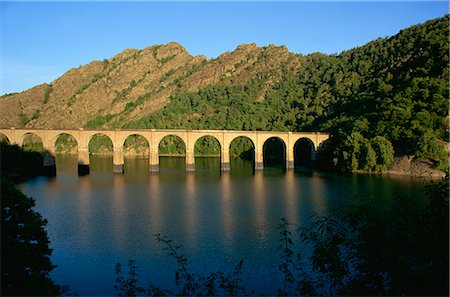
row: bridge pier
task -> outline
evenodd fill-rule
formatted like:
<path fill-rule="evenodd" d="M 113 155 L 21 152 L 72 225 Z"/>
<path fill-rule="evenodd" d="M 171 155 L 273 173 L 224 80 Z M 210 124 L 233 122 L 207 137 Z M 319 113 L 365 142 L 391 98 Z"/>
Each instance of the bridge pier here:
<path fill-rule="evenodd" d="M 113 171 L 114 173 L 118 173 L 123 174 L 124 172 L 124 164 L 113 164 Z"/>
<path fill-rule="evenodd" d="M 195 161 L 194 150 L 192 149 L 187 148 L 186 151 L 186 170 L 187 172 L 191 172 L 195 171 Z"/>
<path fill-rule="evenodd" d="M 286 170 L 293 169 L 294 169 L 295 165 L 294 160 L 294 147 L 289 142 L 285 152 L 286 161 L 286 165 L 285 163 Z M 291 136 L 291 132 L 290 131 L 288 135 Z"/>
<path fill-rule="evenodd" d="M 311 166 L 316 167 L 317 165 L 317 150 L 314 150 L 314 148 L 311 152 Z"/>
<path fill-rule="evenodd" d="M 264 168 L 263 156 L 263 152 L 262 150 L 259 150 L 255 151 L 255 170 L 263 170 Z"/>
<path fill-rule="evenodd" d="M 286 157 L 286 170 L 293 169 L 294 169 L 295 165 L 294 160 L 293 152 L 288 151 L 288 153 Z"/>
<path fill-rule="evenodd" d="M 90 165 L 88 148 L 87 147 L 85 148 L 79 148 L 78 151 L 78 175 L 81 176 L 88 175 L 90 172 Z"/>
<path fill-rule="evenodd" d="M 124 173 L 124 159 L 123 148 L 121 147 L 114 147 L 113 158 L 113 172 L 116 173 L 120 173 L 120 174 Z"/>
<path fill-rule="evenodd" d="M 229 150 L 225 150 L 224 148 L 221 153 L 221 171 L 229 171 L 230 169 L 230 159 Z"/>
<path fill-rule="evenodd" d="M 56 164 L 54 154 L 54 149 L 52 148 L 47 147 L 44 151 L 43 161 L 44 173 L 46 176 L 50 176 L 52 177 L 56 176 Z"/>
<path fill-rule="evenodd" d="M 159 172 L 159 158 L 158 149 L 156 148 L 157 149 L 152 149 L 150 150 L 149 163 L 149 171 L 152 172 Z"/>
<path fill-rule="evenodd" d="M 287 160 L 286 163 L 286 168 L 287 170 L 292 169 L 294 169 L 295 165 L 294 166 L 294 161 L 292 160 Z"/>
<path fill-rule="evenodd" d="M 313 150 L 311 152 L 311 161 L 315 162 L 317 159 L 317 151 Z"/>

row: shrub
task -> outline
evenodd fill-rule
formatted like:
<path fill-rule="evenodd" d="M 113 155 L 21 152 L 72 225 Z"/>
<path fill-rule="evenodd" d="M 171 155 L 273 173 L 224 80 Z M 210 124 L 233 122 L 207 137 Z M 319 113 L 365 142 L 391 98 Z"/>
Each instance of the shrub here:
<path fill-rule="evenodd" d="M 33 210 L 35 203 L 33 199 L 26 196 L 16 188 L 13 184 L 2 179 L 1 182 L 1 224 L 2 228 L 1 237 L 1 285 L 2 295 L 6 296 L 15 295 L 27 296 L 34 295 L 59 295 L 61 288 L 48 275 L 56 266 L 52 264 L 50 258 L 52 251 L 49 247 L 49 240 L 46 232 L 44 228 L 47 222 L 41 215 Z"/>
<path fill-rule="evenodd" d="M 53 90 L 51 83 L 50 86 L 49 84 L 44 94 L 44 100 L 43 98 L 44 104 L 47 103 Z"/>

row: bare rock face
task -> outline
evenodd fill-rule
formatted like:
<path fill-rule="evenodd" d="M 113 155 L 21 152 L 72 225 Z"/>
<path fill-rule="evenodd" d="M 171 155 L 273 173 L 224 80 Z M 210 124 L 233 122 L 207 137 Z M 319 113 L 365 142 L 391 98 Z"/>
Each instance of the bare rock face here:
<path fill-rule="evenodd" d="M 441 171 L 434 169 L 431 161 L 427 159 L 423 159 L 417 158 L 413 156 L 403 156 L 401 157 L 396 157 L 393 164 L 390 167 L 385 173 L 389 175 L 397 175 L 414 176 L 426 178 L 445 178 L 445 173 Z"/>
<path fill-rule="evenodd" d="M 265 92 L 282 79 L 282 65 L 294 71 L 300 67 L 300 60 L 285 48 L 276 46 L 258 47 L 254 44 L 239 45 L 233 52 L 225 52 L 215 59 L 207 60 L 205 56 L 192 56 L 179 43 L 171 42 L 165 45 L 153 45 L 142 50 L 134 49 L 127 49 L 109 59 L 102 61 L 94 61 L 78 68 L 71 69 L 50 84 L 43 84 L 17 94 L 0 96 L 0 127 L 64 128 L 97 127 L 109 128 L 120 127 L 126 123 L 143 117 L 162 108 L 169 103 L 170 97 L 180 93 L 197 91 L 201 88 L 215 84 L 234 85 L 245 85 L 255 78 L 266 78 L 257 100 L 264 100 Z"/>

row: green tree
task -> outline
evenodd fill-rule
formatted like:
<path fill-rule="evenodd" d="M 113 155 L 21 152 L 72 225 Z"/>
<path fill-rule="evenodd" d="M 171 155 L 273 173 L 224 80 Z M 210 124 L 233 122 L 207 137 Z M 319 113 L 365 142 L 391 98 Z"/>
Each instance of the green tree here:
<path fill-rule="evenodd" d="M 199 138 L 196 142 L 194 146 L 194 151 L 195 155 L 219 155 L 220 157 L 221 151 L 220 142 L 219 144 L 218 140 L 213 137 L 209 136 L 206 136 Z"/>
<path fill-rule="evenodd" d="M 346 171 L 354 171 L 360 169 L 360 163 L 362 158 L 360 157 L 361 147 L 367 140 L 358 132 L 354 132 L 348 135 L 343 143 L 341 148 L 339 150 L 339 155 L 337 160 L 335 160 L 335 165 L 338 165 L 338 167 Z"/>
<path fill-rule="evenodd" d="M 376 169 L 377 157 L 375 152 L 371 145 L 371 143 L 367 140 L 365 140 L 361 145 L 361 151 L 360 149 L 358 164 L 359 162 L 359 169 L 367 171 L 372 171 Z"/>
<path fill-rule="evenodd" d="M 43 174 L 44 170 L 43 165 L 43 154 L 38 152 L 33 152 L 27 151 L 17 145 L 11 145 L 5 142 L 1 141 L 0 144 L 0 176 L 16 180 L 20 180 L 23 178 L 37 176 Z"/>
<path fill-rule="evenodd" d="M 444 171 L 448 169 L 448 156 L 444 149 L 442 145 L 438 143 L 437 137 L 435 135 L 432 131 L 428 130 L 419 138 L 417 146 L 417 151 L 416 155 L 420 157 L 425 157 L 430 159 L 438 163 L 438 168 Z"/>
<path fill-rule="evenodd" d="M 361 170 L 385 170 L 392 161 L 389 144 L 384 141 L 377 144 L 379 140 L 367 141 L 379 136 L 389 141 L 397 156 L 412 155 L 431 159 L 439 169 L 443 170 L 445 162 L 439 144 L 448 140 L 449 48 L 449 14 L 422 24 L 408 28 L 389 38 L 379 38 L 363 46 L 335 55 L 316 53 L 305 56 L 290 55 L 284 60 L 281 54 L 273 65 L 272 57 L 278 53 L 273 46 L 264 48 L 254 55 L 254 61 L 241 73 L 243 79 L 222 80 L 216 84 L 203 87 L 195 92 L 180 92 L 170 97 L 170 102 L 163 108 L 132 122 L 123 125 L 129 128 L 264 130 L 297 131 L 330 131 L 335 140 L 329 142 L 328 158 L 337 169 L 346 171 Z M 108 123 L 109 118 L 97 117 L 89 121 L 89 125 L 102 125 Z M 222 59 L 216 59 L 205 63 L 215 68 Z M 150 97 L 149 92 L 137 101 L 143 102 Z M 359 133 L 364 140 L 355 139 L 355 132 Z M 374 151 L 376 156 L 376 163 L 374 166 Z M 178 79 L 185 81 L 186 76 Z"/>
<path fill-rule="evenodd" d="M 186 148 L 184 143 L 182 139 L 177 136 L 171 135 L 167 135 L 169 136 L 164 137 L 161 141 L 158 148 L 159 154 L 178 155 L 185 155 L 186 153 Z"/>
<path fill-rule="evenodd" d="M 385 138 L 386 137 L 380 136 L 376 136 L 370 140 L 371 145 L 376 155 L 376 170 L 385 170 L 391 165 L 394 160 L 394 150 L 390 141 Z"/>
<path fill-rule="evenodd" d="M 13 184 L 3 179 L 1 181 L 1 223 L 2 228 L 1 237 L 1 287 L 3 296 L 7 296 L 14 295 L 18 296 L 57 295 L 60 293 L 60 288 L 49 276 L 50 271 L 57 267 L 52 264 L 50 258 L 52 251 L 49 247 L 49 240 L 46 232 L 44 228 L 47 222 L 41 215 L 32 209 L 35 205 L 34 200 L 26 196 L 17 189 Z"/>

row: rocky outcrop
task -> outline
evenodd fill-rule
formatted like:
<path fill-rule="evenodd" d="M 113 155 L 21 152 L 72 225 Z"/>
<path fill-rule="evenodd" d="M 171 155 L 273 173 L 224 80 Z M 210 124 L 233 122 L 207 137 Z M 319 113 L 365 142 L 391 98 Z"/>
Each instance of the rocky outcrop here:
<path fill-rule="evenodd" d="M 445 178 L 445 173 L 441 171 L 432 168 L 434 167 L 431 161 L 427 159 L 420 159 L 413 156 L 404 156 L 395 158 L 394 162 L 390 167 L 384 174 L 391 175 L 400 175 L 421 177 L 428 178 Z"/>
<path fill-rule="evenodd" d="M 287 69 L 294 73 L 301 65 L 298 56 L 290 52 L 283 46 L 279 47 L 272 45 L 265 47 L 258 47 L 254 44 L 239 45 L 234 51 L 224 53 L 215 59 L 207 60 L 205 56 L 192 56 L 178 43 L 172 42 L 165 45 L 153 45 L 142 50 L 134 49 L 127 49 L 113 57 L 102 61 L 94 61 L 78 68 L 71 69 L 50 84 L 44 84 L 17 94 L 0 96 L 0 127 L 66 128 L 95 127 L 111 128 L 120 127 L 129 122 L 140 118 L 164 107 L 174 95 L 185 92 L 194 92 L 204 87 L 216 84 L 235 85 L 245 85 L 255 78 L 265 78 L 257 100 L 263 100 L 267 91 L 282 79 L 282 69 Z"/>

